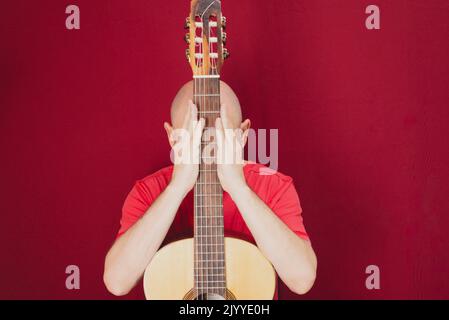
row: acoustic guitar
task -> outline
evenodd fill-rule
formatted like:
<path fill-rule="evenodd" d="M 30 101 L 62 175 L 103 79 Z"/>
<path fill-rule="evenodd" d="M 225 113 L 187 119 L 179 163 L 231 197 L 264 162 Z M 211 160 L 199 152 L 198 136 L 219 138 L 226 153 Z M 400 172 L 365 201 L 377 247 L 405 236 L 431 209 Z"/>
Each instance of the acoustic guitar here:
<path fill-rule="evenodd" d="M 239 239 L 224 237 L 223 192 L 216 171 L 216 163 L 202 156 L 207 145 L 202 142 L 198 179 L 194 188 L 194 237 L 170 243 L 159 250 L 155 255 L 145 271 L 144 278 L 144 289 L 146 298 L 150 300 L 209 300 L 260 299 L 267 300 L 273 298 L 276 284 L 276 275 L 272 265 L 253 244 Z M 207 128 L 212 129 L 220 112 L 220 72 L 223 62 L 229 55 L 224 46 L 226 39 L 226 21 L 221 12 L 221 2 L 217 0 L 191 0 L 191 14 L 186 20 L 186 27 L 189 31 L 185 39 L 189 46 L 185 53 L 193 71 L 194 85 L 193 99 L 198 109 L 199 116 L 205 119 Z"/>

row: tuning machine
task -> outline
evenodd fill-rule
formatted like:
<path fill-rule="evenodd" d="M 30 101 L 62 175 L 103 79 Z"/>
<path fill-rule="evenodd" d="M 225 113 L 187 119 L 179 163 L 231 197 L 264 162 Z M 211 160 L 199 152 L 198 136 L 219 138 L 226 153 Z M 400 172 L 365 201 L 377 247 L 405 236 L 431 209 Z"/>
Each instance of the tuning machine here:
<path fill-rule="evenodd" d="M 185 54 L 187 61 L 190 62 L 190 49 L 186 49 Z"/>
<path fill-rule="evenodd" d="M 225 16 L 221 16 L 221 25 L 224 31 L 226 28 L 226 26 L 227 20 Z"/>
<path fill-rule="evenodd" d="M 190 17 L 187 17 L 184 24 L 184 29 L 188 30 L 189 28 L 190 30 L 190 24 L 191 22 Z"/>
<path fill-rule="evenodd" d="M 188 44 L 190 44 L 190 34 L 188 33 L 186 33 L 184 37 L 184 41 Z"/>
<path fill-rule="evenodd" d="M 223 48 L 223 59 L 228 59 L 230 56 L 229 50 L 227 48 Z"/>
<path fill-rule="evenodd" d="M 222 30 L 221 36 L 223 44 L 226 44 L 227 40 L 227 33 L 223 31 Z"/>

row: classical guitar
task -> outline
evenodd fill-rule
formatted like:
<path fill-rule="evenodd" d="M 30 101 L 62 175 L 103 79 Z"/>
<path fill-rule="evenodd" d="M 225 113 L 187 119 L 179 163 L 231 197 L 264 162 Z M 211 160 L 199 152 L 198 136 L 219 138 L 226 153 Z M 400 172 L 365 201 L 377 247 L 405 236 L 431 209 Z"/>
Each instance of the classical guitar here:
<path fill-rule="evenodd" d="M 199 176 L 194 189 L 194 238 L 177 241 L 166 245 L 157 252 L 146 269 L 144 276 L 144 289 L 146 298 L 153 300 L 201 300 L 272 299 L 274 295 L 276 276 L 272 265 L 253 244 L 234 238 L 224 237 L 224 221 L 222 199 L 223 192 L 217 174 L 215 161 L 202 157 L 199 167 Z M 189 31 L 186 35 L 186 40 L 189 45 L 186 54 L 193 71 L 194 85 L 193 97 L 200 116 L 206 120 L 206 127 L 213 128 L 220 111 L 220 72 L 222 64 L 228 53 L 224 46 L 226 39 L 225 29 L 226 21 L 221 12 L 221 0 L 191 0 L 191 14 L 186 20 L 186 27 Z M 202 142 L 201 155 L 206 146 Z"/>

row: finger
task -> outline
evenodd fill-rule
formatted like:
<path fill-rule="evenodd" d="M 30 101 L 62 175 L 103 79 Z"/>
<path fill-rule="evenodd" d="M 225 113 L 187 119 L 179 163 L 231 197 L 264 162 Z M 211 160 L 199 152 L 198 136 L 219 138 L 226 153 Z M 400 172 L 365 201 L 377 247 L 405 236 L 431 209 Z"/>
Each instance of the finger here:
<path fill-rule="evenodd" d="M 187 110 L 185 113 L 182 126 L 183 129 L 190 130 L 192 119 L 192 115 L 194 107 L 193 102 L 190 100 L 189 99 L 187 106 Z"/>
<path fill-rule="evenodd" d="M 242 145 L 245 145 L 249 135 L 249 129 L 248 129 L 244 131 L 243 134 L 242 141 Z"/>
<path fill-rule="evenodd" d="M 217 163 L 219 164 L 223 163 L 223 155 L 224 131 L 223 124 L 221 118 L 217 118 L 215 124 L 216 145 L 217 155 L 216 154 L 217 159 Z"/>
<path fill-rule="evenodd" d="M 202 138 L 203 131 L 205 126 L 205 119 L 203 118 L 201 118 L 196 125 L 196 126 L 193 133 L 192 141 L 194 149 L 196 150 L 199 148 Z"/>
<path fill-rule="evenodd" d="M 228 113 L 227 107 L 224 103 L 221 107 L 220 111 L 221 121 L 223 125 L 224 129 L 226 129 L 230 128 L 229 124 Z"/>
<path fill-rule="evenodd" d="M 194 134 L 195 130 L 198 125 L 200 121 L 198 119 L 198 110 L 196 105 L 191 101 L 190 100 L 191 106 L 191 118 L 190 122 L 191 121 L 189 129 L 192 134 Z"/>
<path fill-rule="evenodd" d="M 220 140 L 222 140 L 224 137 L 224 129 L 222 119 L 219 117 L 218 117 L 215 122 L 216 135 L 217 141 Z"/>
<path fill-rule="evenodd" d="M 169 141 L 170 144 L 174 144 L 177 140 L 176 133 L 175 135 L 175 130 L 173 128 L 168 122 L 164 122 L 164 128 L 166 131 Z"/>
<path fill-rule="evenodd" d="M 198 111 L 197 107 L 193 102 L 192 100 L 189 100 L 189 104 L 191 109 L 190 112 L 191 110 L 191 117 L 192 121 L 194 121 L 198 119 Z"/>
<path fill-rule="evenodd" d="M 242 130 L 246 130 L 250 128 L 251 124 L 251 121 L 248 119 L 245 120 L 245 121 L 241 123 L 240 127 Z"/>
<path fill-rule="evenodd" d="M 200 147 L 202 136 L 203 131 L 205 126 L 205 119 L 201 118 L 196 125 L 195 130 L 194 128 L 194 134 L 192 143 L 193 145 L 193 158 L 194 164 L 198 164 L 199 163 L 200 155 L 200 151 L 201 153 Z"/>
<path fill-rule="evenodd" d="M 201 140 L 203 131 L 205 126 L 205 119 L 203 118 L 201 118 L 196 125 L 194 133 L 194 138 L 193 136 L 195 143 L 199 144 Z"/>
<path fill-rule="evenodd" d="M 240 129 L 238 129 L 237 132 L 236 146 L 237 150 L 243 150 L 246 144 L 248 137 L 249 133 L 249 129 L 243 131 Z"/>

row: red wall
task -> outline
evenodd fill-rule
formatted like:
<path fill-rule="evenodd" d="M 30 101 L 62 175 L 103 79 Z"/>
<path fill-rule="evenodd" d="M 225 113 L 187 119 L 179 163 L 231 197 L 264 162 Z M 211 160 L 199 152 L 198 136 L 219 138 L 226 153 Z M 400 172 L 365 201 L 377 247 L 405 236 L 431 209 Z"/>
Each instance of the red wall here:
<path fill-rule="evenodd" d="M 279 170 L 295 178 L 302 201 L 305 222 L 318 255 L 319 267 L 316 285 L 306 297 L 315 299 L 430 298 L 449 298 L 449 264 L 447 235 L 449 226 L 448 178 L 449 98 L 449 2 L 445 0 L 348 1 L 330 0 L 287 1 L 223 0 L 224 11 L 228 19 L 229 48 L 233 57 L 224 66 L 223 77 L 239 95 L 246 115 L 256 128 L 280 128 Z M 72 1 L 81 8 L 81 31 L 68 31 L 65 27 L 67 1 L 21 1 L 3 1 L 0 7 L 0 213 L 0 298 L 111 298 L 102 284 L 103 258 L 117 231 L 123 200 L 135 180 L 167 164 L 169 149 L 161 123 L 168 118 L 169 103 L 179 87 L 192 76 L 184 57 L 183 22 L 189 8 L 188 1 L 108 0 Z M 365 6 L 376 3 L 381 9 L 381 31 L 368 31 L 365 27 Z M 65 266 L 75 264 L 81 268 L 81 291 L 65 290 Z M 379 265 L 381 274 L 381 290 L 371 292 L 365 288 L 365 267 L 371 264 Z M 128 298 L 142 298 L 141 288 L 137 288 Z M 281 298 L 297 298 L 283 288 Z"/>

